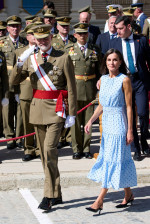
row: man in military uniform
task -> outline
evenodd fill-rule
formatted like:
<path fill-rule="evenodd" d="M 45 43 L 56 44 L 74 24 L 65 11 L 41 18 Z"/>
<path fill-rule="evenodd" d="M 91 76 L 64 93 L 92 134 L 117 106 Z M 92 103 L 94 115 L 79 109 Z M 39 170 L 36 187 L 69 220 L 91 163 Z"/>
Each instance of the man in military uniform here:
<path fill-rule="evenodd" d="M 74 43 L 76 42 L 76 38 L 72 35 L 69 34 L 69 30 L 71 17 L 58 17 L 56 18 L 57 22 L 57 28 L 59 32 L 58 34 L 54 34 L 53 37 L 52 42 L 52 46 L 56 49 L 58 49 L 64 51 L 65 46 L 69 44 Z M 65 129 L 64 127 L 59 141 L 58 148 L 59 149 L 66 146 L 71 145 L 71 133 L 70 128 Z"/>
<path fill-rule="evenodd" d="M 129 20 L 130 18 L 132 31 L 134 34 L 141 34 L 141 29 L 140 25 L 137 24 L 133 17 L 134 11 L 135 9 L 131 7 L 125 7 L 127 8 L 123 8 L 123 15 L 128 16 Z"/>
<path fill-rule="evenodd" d="M 13 84 L 18 84 L 29 76 L 33 90 L 33 98 L 30 107 L 30 122 L 34 125 L 39 148 L 40 148 L 40 154 L 45 174 L 44 191 L 44 197 L 39 206 L 40 209 L 48 210 L 51 209 L 51 204 L 54 205 L 62 202 L 59 171 L 57 166 L 58 160 L 58 154 L 57 147 L 61 132 L 64 125 L 68 127 L 74 124 L 76 113 L 76 89 L 74 71 L 73 65 L 69 55 L 61 51 L 58 51 L 51 47 L 51 42 L 50 25 L 40 25 L 33 28 L 35 39 L 40 50 L 30 55 L 24 63 L 23 67 L 19 67 L 18 67 L 17 72 L 14 72 L 11 80 Z M 65 120 L 66 115 L 65 110 L 65 105 L 62 100 L 67 97 L 67 92 L 68 94 L 69 114 Z M 22 60 L 16 66 L 21 66 Z"/>
<path fill-rule="evenodd" d="M 0 39 L 5 36 L 6 36 L 7 30 L 7 23 L 5 21 L 1 21 L 0 19 Z"/>
<path fill-rule="evenodd" d="M 148 19 L 145 19 L 143 30 L 142 34 L 146 36 L 147 37 L 149 42 L 149 47 L 150 45 L 150 17 L 146 18 Z"/>
<path fill-rule="evenodd" d="M 74 36 L 73 35 L 69 35 L 69 29 L 71 17 L 56 17 L 57 24 L 57 28 L 59 32 L 58 34 L 54 34 L 52 40 L 52 45 L 55 49 L 60 50 L 64 50 L 64 47 L 68 44 L 77 42 L 76 41 L 76 40 Z"/>
<path fill-rule="evenodd" d="M 32 23 L 34 18 L 38 17 L 35 15 L 30 15 L 26 17 L 25 16 L 26 26 Z"/>
<path fill-rule="evenodd" d="M 79 19 L 80 23 L 87 23 L 89 24 L 88 33 L 89 31 L 88 39 L 88 43 L 95 44 L 97 39 L 98 35 L 101 34 L 100 28 L 97 26 L 91 25 L 90 22 L 92 13 L 91 15 L 91 13 L 90 6 L 87 6 L 83 8 L 79 10 L 78 9 L 79 15 Z"/>
<path fill-rule="evenodd" d="M 108 14 L 109 19 L 111 16 L 118 16 L 119 14 L 118 6 L 113 4 L 111 5 L 107 5 L 106 7 Z M 108 21 L 107 19 L 104 27 L 104 33 L 109 31 L 108 22 Z"/>
<path fill-rule="evenodd" d="M 51 33 L 53 34 L 57 34 L 58 32 L 57 28 L 54 26 L 56 21 L 55 18 L 57 14 L 56 11 L 48 8 L 45 12 L 44 15 L 44 23 L 47 24 L 51 24 L 52 28 Z"/>
<path fill-rule="evenodd" d="M 4 107 L 8 105 L 9 102 L 8 97 L 9 86 L 8 79 L 7 69 L 6 65 L 6 61 L 4 53 L 0 51 L 0 117 L 2 117 L 2 106 Z M 1 160 L 0 162 L 1 164 Z"/>
<path fill-rule="evenodd" d="M 27 77 L 24 81 L 20 83 L 20 91 L 19 96 L 22 114 L 24 130 L 24 135 L 29 134 L 34 132 L 34 128 L 33 124 L 30 124 L 29 121 L 29 117 L 30 105 L 32 98 L 33 92 L 30 81 L 29 77 Z M 24 139 L 24 152 L 25 156 L 21 159 L 24 161 L 29 161 L 39 157 L 39 150 L 36 146 L 35 148 L 35 142 L 34 135 L 31 136 Z M 38 24 L 31 23 L 25 27 L 24 32 L 26 33 L 26 37 L 29 42 L 29 45 L 26 46 L 18 49 L 16 50 L 16 54 L 14 60 L 14 64 L 15 64 L 17 59 L 28 49 L 31 48 L 36 45 L 36 42 L 33 33 L 32 27 L 34 27 L 38 25 Z M 16 68 L 17 67 L 13 68 L 16 69 Z"/>
<path fill-rule="evenodd" d="M 96 82 L 100 77 L 99 69 L 101 61 L 101 54 L 99 48 L 95 45 L 87 43 L 88 33 L 88 24 L 84 23 L 79 23 L 74 25 L 75 33 L 74 35 L 77 40 L 77 43 L 68 45 L 66 46 L 66 50 L 71 57 L 74 66 L 76 82 L 77 92 L 77 111 L 84 107 L 88 104 L 95 99 L 97 90 L 96 87 Z M 71 127 L 71 134 L 73 154 L 73 159 L 79 159 L 85 156 L 85 158 L 92 159 L 90 152 L 91 130 L 88 136 L 84 131 L 84 127 L 87 122 L 92 115 L 94 110 L 94 106 L 91 106 L 77 116 L 75 123 L 75 125 Z M 81 125 L 83 126 L 81 130 Z"/>
<path fill-rule="evenodd" d="M 12 138 L 15 136 L 17 137 L 23 135 L 23 125 L 21 111 L 18 94 L 18 88 L 14 87 L 13 85 L 9 85 L 9 105 L 3 108 L 3 118 L 4 132 L 6 139 Z M 3 39 L 3 44 L 1 44 L 1 48 L 2 52 L 4 52 L 6 59 L 8 74 L 9 77 L 13 68 L 13 61 L 15 53 L 15 50 L 20 47 L 25 46 L 25 41 L 23 38 L 19 37 L 19 33 L 21 29 L 21 18 L 17 16 L 14 15 L 7 18 L 7 29 L 9 33 L 10 34 Z M 18 147 L 22 147 L 21 139 L 20 139 L 15 142 L 16 141 L 10 141 L 6 144 L 8 149 L 12 149 L 16 147 L 16 144 Z M 15 115 L 16 126 L 16 130 L 15 130 L 14 117 Z"/>

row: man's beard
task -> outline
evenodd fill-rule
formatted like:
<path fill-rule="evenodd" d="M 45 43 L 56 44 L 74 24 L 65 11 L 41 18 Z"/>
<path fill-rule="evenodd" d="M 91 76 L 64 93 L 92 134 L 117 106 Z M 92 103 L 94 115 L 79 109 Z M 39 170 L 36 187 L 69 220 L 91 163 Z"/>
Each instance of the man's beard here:
<path fill-rule="evenodd" d="M 37 46 L 43 51 L 45 52 L 46 51 L 50 49 L 50 48 L 49 44 L 48 46 L 42 46 L 44 45 L 40 46 L 41 45 Z"/>

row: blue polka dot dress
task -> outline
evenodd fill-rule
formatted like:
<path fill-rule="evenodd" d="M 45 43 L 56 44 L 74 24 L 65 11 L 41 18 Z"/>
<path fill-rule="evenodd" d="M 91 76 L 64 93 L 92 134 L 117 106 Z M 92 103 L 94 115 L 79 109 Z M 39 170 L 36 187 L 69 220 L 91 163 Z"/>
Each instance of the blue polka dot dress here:
<path fill-rule="evenodd" d="M 88 175 L 88 178 L 96 182 L 102 182 L 102 188 L 109 188 L 111 187 L 115 189 L 123 188 L 132 187 L 137 185 L 137 179 L 135 166 L 131 156 L 131 150 L 130 145 L 126 145 L 127 121 L 126 112 L 125 99 L 124 94 L 122 90 L 123 80 L 126 76 L 122 73 L 111 79 L 109 75 L 103 75 L 101 78 L 101 86 L 99 95 L 99 99 L 100 103 L 103 107 L 102 125 L 103 129 L 100 151 L 99 155 L 95 164 L 90 171 Z"/>

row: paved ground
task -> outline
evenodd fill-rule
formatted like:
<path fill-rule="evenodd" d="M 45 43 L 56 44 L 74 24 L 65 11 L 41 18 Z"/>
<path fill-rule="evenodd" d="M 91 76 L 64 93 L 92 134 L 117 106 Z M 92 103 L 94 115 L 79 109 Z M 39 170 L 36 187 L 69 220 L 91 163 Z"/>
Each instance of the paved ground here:
<path fill-rule="evenodd" d="M 120 202 L 124 195 L 122 191 L 116 192 L 111 189 L 107 195 L 105 201 L 104 208 L 101 215 L 93 214 L 84 209 L 85 207 L 90 206 L 100 191 L 100 184 L 97 184 L 91 181 L 86 178 L 88 172 L 95 162 L 95 159 L 90 160 L 86 159 L 76 160 L 72 160 L 72 149 L 68 147 L 59 150 L 59 165 L 64 204 L 54 207 L 50 213 L 46 214 L 41 212 L 37 207 L 43 196 L 43 182 L 44 178 L 43 171 L 40 159 L 37 159 L 30 162 L 22 162 L 23 150 L 17 148 L 14 150 L 6 150 L 6 143 L 1 143 L 0 148 L 0 159 L 2 160 L 2 164 L 0 164 L 0 224 L 30 224 L 89 224 L 109 223 L 113 224 L 150 223 L 149 219 L 150 215 L 150 157 L 143 157 L 141 162 L 135 162 L 138 176 L 138 188 L 134 188 L 133 190 L 135 197 L 134 205 L 125 209 L 116 209 L 115 205 Z M 94 153 L 99 151 L 99 133 L 98 126 L 96 123 L 93 127 L 93 134 L 91 148 L 91 152 Z"/>

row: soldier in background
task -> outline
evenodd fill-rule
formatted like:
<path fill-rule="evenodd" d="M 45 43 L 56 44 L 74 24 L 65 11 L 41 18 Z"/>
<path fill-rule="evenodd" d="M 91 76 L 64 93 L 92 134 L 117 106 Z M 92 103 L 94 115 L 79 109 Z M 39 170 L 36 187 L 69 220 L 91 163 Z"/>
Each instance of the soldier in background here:
<path fill-rule="evenodd" d="M 0 19 L 0 40 L 2 36 L 3 37 L 6 36 L 7 32 L 7 23 L 5 21 L 1 21 Z"/>
<path fill-rule="evenodd" d="M 74 66 L 75 75 L 77 91 L 77 111 L 84 107 L 88 104 L 95 99 L 97 91 L 96 86 L 96 81 L 100 78 L 100 74 L 99 70 L 101 61 L 101 54 L 99 48 L 95 45 L 87 43 L 88 35 L 88 24 L 84 23 L 79 23 L 74 25 L 75 33 L 74 35 L 77 40 L 77 42 L 73 44 L 66 45 L 66 51 L 70 56 Z M 80 159 L 83 157 L 89 159 L 93 158 L 90 152 L 91 130 L 89 135 L 84 132 L 84 126 L 92 115 L 94 110 L 94 106 L 92 105 L 85 110 L 81 113 L 76 116 L 75 124 L 71 128 L 71 134 L 73 154 L 73 159 Z"/>
<path fill-rule="evenodd" d="M 126 16 L 128 16 L 129 20 L 130 18 L 132 31 L 134 34 L 141 34 L 141 29 L 140 25 L 138 25 L 134 19 L 134 15 L 133 17 L 134 11 L 135 9 L 131 7 L 125 7 L 127 8 L 123 8 L 123 14 Z"/>
<path fill-rule="evenodd" d="M 18 92 L 19 94 L 19 85 L 18 87 L 14 87 L 14 86 L 10 84 L 9 87 L 9 104 L 3 108 L 3 120 L 4 132 L 6 139 L 17 137 L 23 135 L 23 126 L 22 117 L 19 99 Z M 19 34 L 21 29 L 21 18 L 15 15 L 14 15 L 7 18 L 7 30 L 9 34 L 9 35 L 4 38 L 3 39 L 3 44 L 1 44 L 1 51 L 5 54 L 7 66 L 8 74 L 8 76 L 10 76 L 14 63 L 13 58 L 14 60 L 15 51 L 16 49 L 24 46 L 27 44 L 26 40 L 20 37 L 19 38 Z M 7 143 L 7 147 L 8 149 L 12 149 L 16 147 L 23 147 L 21 138 L 16 141 L 8 141 Z M 15 125 L 14 118 L 15 117 L 16 124 Z"/>
<path fill-rule="evenodd" d="M 9 89 L 8 77 L 7 70 L 6 61 L 4 53 L 0 51 L 0 117 L 2 117 L 2 107 L 4 107 L 8 105 L 9 103 L 8 95 Z M 1 122 L 0 125 L 2 124 Z M 1 164 L 1 160 L 0 162 Z"/>
<path fill-rule="evenodd" d="M 142 34 L 147 37 L 149 44 L 150 47 L 150 17 L 146 18 L 148 19 L 145 19 L 143 30 Z"/>
<path fill-rule="evenodd" d="M 44 197 L 39 206 L 40 209 L 47 210 L 51 209 L 51 206 L 62 203 L 62 199 L 60 181 L 60 177 L 58 167 L 58 155 L 57 146 L 63 126 L 69 127 L 74 124 L 76 113 L 76 89 L 73 65 L 69 55 L 61 51 L 58 51 L 51 47 L 51 42 L 50 25 L 41 25 L 34 28 L 34 34 L 38 46 L 40 50 L 31 54 L 24 63 L 22 68 L 17 64 L 18 67 L 17 72 L 13 73 L 12 80 L 12 84 L 17 84 L 25 79 L 29 76 L 33 90 L 33 97 L 30 108 L 30 123 L 34 124 L 38 145 L 40 149 L 40 153 L 45 176 L 44 189 Z M 69 114 L 65 120 L 66 115 L 65 114 L 63 99 L 67 97 L 67 93 L 66 89 L 68 89 L 68 96 Z"/>
<path fill-rule="evenodd" d="M 69 44 L 74 43 L 76 42 L 76 38 L 74 36 L 69 34 L 70 23 L 71 17 L 58 17 L 56 18 L 57 22 L 57 28 L 59 32 L 58 34 L 53 35 L 52 41 L 51 43 L 52 45 L 55 49 L 64 51 L 65 46 Z M 71 133 L 70 128 L 63 128 L 59 142 L 58 146 L 58 150 L 59 149 L 66 146 L 71 146 Z"/>
<path fill-rule="evenodd" d="M 26 17 L 25 16 L 26 26 L 32 23 L 34 18 L 38 17 L 35 15 L 31 15 Z"/>
<path fill-rule="evenodd" d="M 54 26 L 56 22 L 55 18 L 57 14 L 56 11 L 48 8 L 49 9 L 45 10 L 44 17 L 44 23 L 47 24 L 51 24 L 52 28 L 51 33 L 53 34 L 57 34 L 58 32 L 57 28 Z"/>
<path fill-rule="evenodd" d="M 30 79 L 28 76 L 24 81 L 20 83 L 20 91 L 19 96 L 22 114 L 24 130 L 24 135 L 26 135 L 34 132 L 34 128 L 33 124 L 30 124 L 29 121 L 29 116 L 30 106 L 33 94 L 33 90 L 31 86 Z M 29 161 L 34 159 L 39 158 L 39 148 L 36 147 L 36 143 L 35 140 L 34 135 L 33 135 L 24 139 L 24 156 L 22 159 L 24 162 Z M 24 52 L 28 49 L 33 48 L 31 47 L 36 46 L 36 42 L 34 37 L 32 28 L 38 25 L 38 24 L 31 23 L 25 27 L 24 32 L 26 33 L 26 37 L 29 43 L 27 46 L 17 49 L 15 53 L 14 64 L 16 64 L 16 61 L 19 60 Z M 15 68 L 14 66 L 13 73 L 15 73 L 16 66 Z"/>
<path fill-rule="evenodd" d="M 101 34 L 100 28 L 97 26 L 91 25 L 90 22 L 92 14 L 91 13 L 90 6 L 87 6 L 83 8 L 79 10 L 78 9 L 79 15 L 79 19 L 80 23 L 87 23 L 89 25 L 88 30 L 89 33 L 88 38 L 88 43 L 95 44 L 97 39 L 98 35 Z"/>

